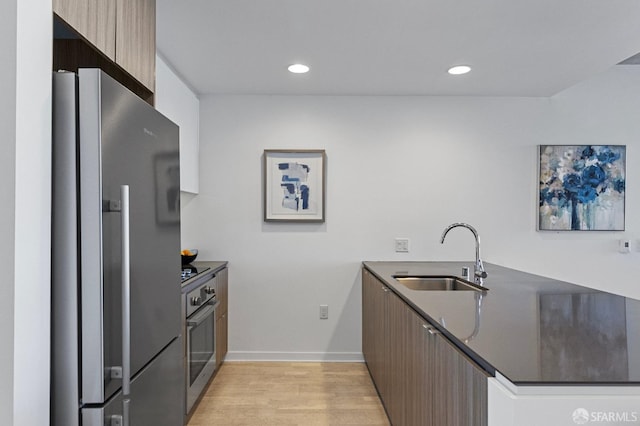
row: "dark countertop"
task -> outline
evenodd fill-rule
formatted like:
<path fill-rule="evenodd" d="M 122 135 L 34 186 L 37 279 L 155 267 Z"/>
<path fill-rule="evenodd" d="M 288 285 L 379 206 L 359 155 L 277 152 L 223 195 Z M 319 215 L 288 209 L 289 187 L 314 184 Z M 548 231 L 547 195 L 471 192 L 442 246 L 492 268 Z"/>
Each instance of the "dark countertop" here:
<path fill-rule="evenodd" d="M 396 281 L 394 275 L 460 275 L 462 266 L 473 266 L 468 262 L 363 262 L 364 266 L 387 285 L 426 319 L 438 327 L 453 342 L 490 373 L 498 372 L 517 385 L 640 385 L 640 301 L 491 264 L 484 263 L 488 276 L 484 284 L 489 290 L 482 293 L 474 291 L 418 291 L 409 289 Z"/>
<path fill-rule="evenodd" d="M 198 274 L 187 280 L 181 283 L 181 287 L 183 292 L 191 288 L 194 284 L 199 283 L 204 280 L 215 274 L 227 266 L 228 262 L 226 261 L 199 261 L 197 262 L 193 262 L 188 265 L 182 265 L 183 269 L 190 267 L 192 267 L 198 270 Z M 203 270 L 203 272 L 199 272 Z"/>

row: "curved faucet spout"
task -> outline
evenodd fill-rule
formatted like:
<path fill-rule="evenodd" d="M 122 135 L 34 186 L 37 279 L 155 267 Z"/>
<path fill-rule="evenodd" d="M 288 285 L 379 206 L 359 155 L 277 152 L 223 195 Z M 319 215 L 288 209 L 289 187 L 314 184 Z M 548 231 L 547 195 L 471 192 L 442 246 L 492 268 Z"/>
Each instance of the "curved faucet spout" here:
<path fill-rule="evenodd" d="M 446 227 L 442 234 L 440 243 L 443 244 L 446 236 L 449 231 L 454 228 L 458 227 L 462 227 L 468 229 L 474 235 L 475 243 L 475 254 L 474 277 L 474 281 L 476 284 L 483 285 L 483 279 L 487 277 L 487 274 L 484 269 L 483 263 L 480 256 L 480 238 L 478 233 L 476 229 L 472 226 L 466 223 L 456 222 Z"/>
<path fill-rule="evenodd" d="M 456 222 L 446 227 L 442 234 L 441 239 L 441 243 L 443 243 L 448 232 L 452 229 L 458 227 L 463 227 L 469 229 L 473 234 L 475 238 L 477 245 L 479 245 L 479 236 L 477 230 L 472 226 L 466 223 L 458 222 Z"/>

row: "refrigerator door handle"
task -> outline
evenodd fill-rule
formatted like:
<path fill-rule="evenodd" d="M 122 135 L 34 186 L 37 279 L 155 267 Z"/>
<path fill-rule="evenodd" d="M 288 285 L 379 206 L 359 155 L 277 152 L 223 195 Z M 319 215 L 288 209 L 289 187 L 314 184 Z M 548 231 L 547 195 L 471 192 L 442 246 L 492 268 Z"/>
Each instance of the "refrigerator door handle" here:
<path fill-rule="evenodd" d="M 123 408 L 123 426 L 129 426 L 130 385 L 131 376 L 130 369 L 131 364 L 130 359 L 131 354 L 130 341 L 131 322 L 130 309 L 130 251 L 129 208 L 129 185 L 121 185 L 120 189 L 121 197 L 121 234 L 122 261 L 121 270 L 122 276 L 121 280 L 122 284 L 122 385 L 123 400 L 122 402 Z"/>

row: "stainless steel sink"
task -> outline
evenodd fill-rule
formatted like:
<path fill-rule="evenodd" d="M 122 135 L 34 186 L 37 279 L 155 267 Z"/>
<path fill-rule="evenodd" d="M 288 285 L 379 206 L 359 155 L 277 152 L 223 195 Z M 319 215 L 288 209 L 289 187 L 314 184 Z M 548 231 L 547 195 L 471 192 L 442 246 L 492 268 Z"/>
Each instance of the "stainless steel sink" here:
<path fill-rule="evenodd" d="M 398 282 L 411 290 L 424 291 L 486 291 L 487 289 L 461 279 L 461 278 L 453 276 L 394 276 L 393 278 Z"/>

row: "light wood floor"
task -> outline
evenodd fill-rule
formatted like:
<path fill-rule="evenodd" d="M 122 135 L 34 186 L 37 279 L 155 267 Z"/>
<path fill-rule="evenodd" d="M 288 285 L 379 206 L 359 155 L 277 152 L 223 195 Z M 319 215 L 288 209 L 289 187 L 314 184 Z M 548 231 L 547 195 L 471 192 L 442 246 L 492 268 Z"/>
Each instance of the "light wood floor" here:
<path fill-rule="evenodd" d="M 285 425 L 315 426 L 326 425 L 390 425 L 364 363 L 248 362 L 228 362 L 223 364 L 190 419 L 188 426 L 221 425 L 227 426 L 240 425 L 280 426 Z"/>

